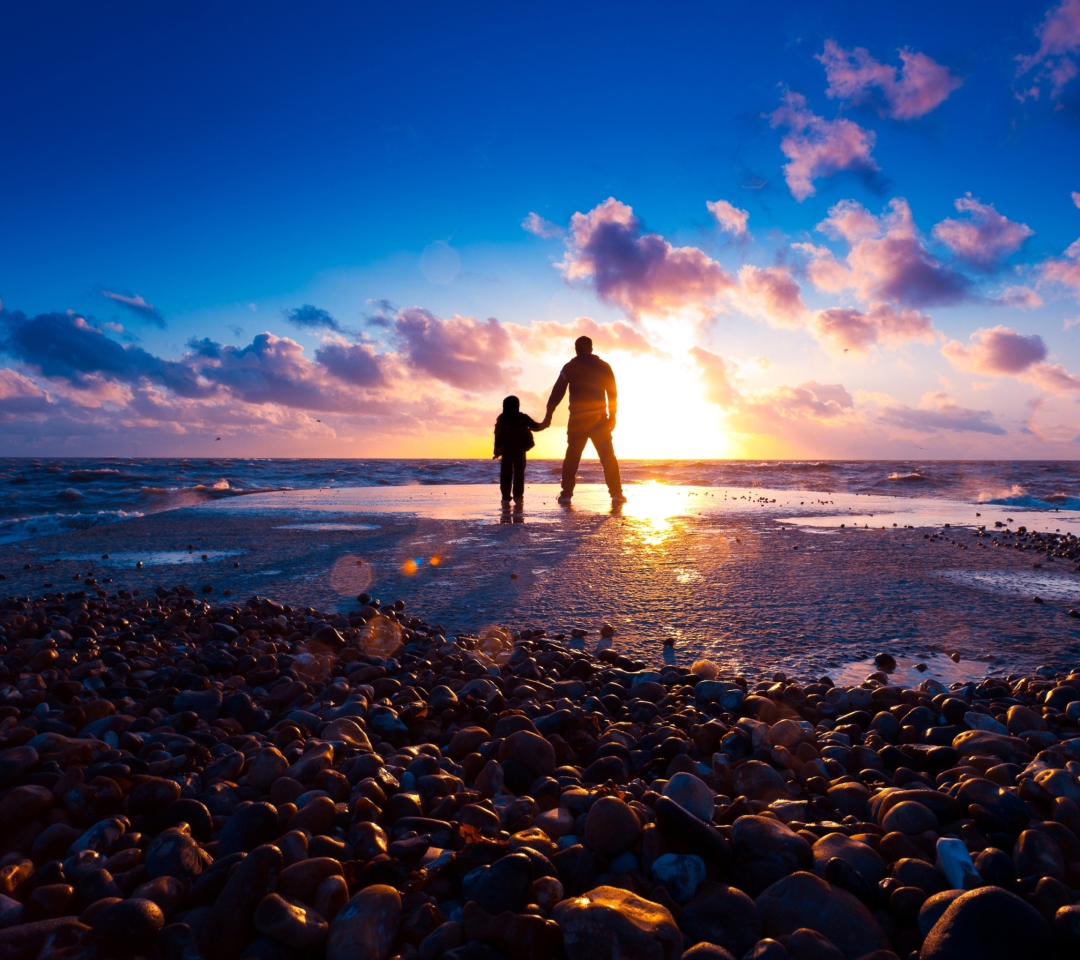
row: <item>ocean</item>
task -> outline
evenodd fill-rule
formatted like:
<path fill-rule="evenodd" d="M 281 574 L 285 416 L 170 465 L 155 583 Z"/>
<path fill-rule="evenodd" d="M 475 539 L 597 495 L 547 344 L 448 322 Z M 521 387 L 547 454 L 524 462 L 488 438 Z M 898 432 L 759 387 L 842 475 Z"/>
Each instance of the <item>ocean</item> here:
<path fill-rule="evenodd" d="M 229 498 L 276 491 L 355 487 L 497 483 L 499 465 L 492 460 L 320 459 L 0 459 L 0 544 L 97 526 Z M 679 461 L 635 460 L 621 462 L 624 482 L 631 484 L 652 481 L 676 485 L 884 495 L 908 498 L 939 498 L 1038 510 L 1080 509 L 1080 461 Z M 554 460 L 535 460 L 528 467 L 530 483 L 557 483 L 561 464 Z M 603 481 L 597 461 L 583 461 L 580 472 L 583 483 Z"/>

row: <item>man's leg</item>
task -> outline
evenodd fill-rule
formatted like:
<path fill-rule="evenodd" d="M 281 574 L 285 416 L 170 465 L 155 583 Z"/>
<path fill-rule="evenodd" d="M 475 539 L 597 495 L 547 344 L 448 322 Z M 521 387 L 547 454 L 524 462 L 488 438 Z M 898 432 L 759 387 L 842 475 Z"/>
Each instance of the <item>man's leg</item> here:
<path fill-rule="evenodd" d="M 572 496 L 576 483 L 576 475 L 585 446 L 589 438 L 587 433 L 567 433 L 567 448 L 562 467 L 562 485 L 561 496 L 568 498 Z"/>
<path fill-rule="evenodd" d="M 501 459 L 500 482 L 501 496 L 503 501 L 509 501 L 511 497 L 512 474 L 513 468 L 513 455 L 510 453 L 504 453 Z"/>
<path fill-rule="evenodd" d="M 605 428 L 595 430 L 591 435 L 592 442 L 602 465 L 605 479 L 610 495 L 614 497 L 622 497 L 622 489 L 620 471 L 613 447 L 611 432 Z"/>
<path fill-rule="evenodd" d="M 514 456 L 512 493 L 514 500 L 520 504 L 523 499 L 525 480 L 526 456 L 525 451 L 522 451 Z"/>

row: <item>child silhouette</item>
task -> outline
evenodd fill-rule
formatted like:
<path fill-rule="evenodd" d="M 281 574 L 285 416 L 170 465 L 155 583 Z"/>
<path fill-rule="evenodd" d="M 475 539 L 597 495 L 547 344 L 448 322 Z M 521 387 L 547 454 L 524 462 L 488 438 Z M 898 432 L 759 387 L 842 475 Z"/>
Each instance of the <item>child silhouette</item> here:
<path fill-rule="evenodd" d="M 493 459 L 501 458 L 500 485 L 503 505 L 509 504 L 512 497 L 519 505 L 523 501 L 526 452 L 534 446 L 533 432 L 545 429 L 546 425 L 538 422 L 520 411 L 520 399 L 514 395 L 503 400 L 503 411 L 495 422 Z"/>

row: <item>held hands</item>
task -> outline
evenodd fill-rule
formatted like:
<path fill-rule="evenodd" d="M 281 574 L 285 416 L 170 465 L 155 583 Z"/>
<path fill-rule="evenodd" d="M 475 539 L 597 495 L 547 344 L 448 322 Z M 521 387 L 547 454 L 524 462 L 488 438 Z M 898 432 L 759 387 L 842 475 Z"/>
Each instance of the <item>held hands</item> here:
<path fill-rule="evenodd" d="M 546 429 L 551 426 L 552 419 L 552 415 L 550 410 L 545 416 L 540 426 L 540 430 Z"/>

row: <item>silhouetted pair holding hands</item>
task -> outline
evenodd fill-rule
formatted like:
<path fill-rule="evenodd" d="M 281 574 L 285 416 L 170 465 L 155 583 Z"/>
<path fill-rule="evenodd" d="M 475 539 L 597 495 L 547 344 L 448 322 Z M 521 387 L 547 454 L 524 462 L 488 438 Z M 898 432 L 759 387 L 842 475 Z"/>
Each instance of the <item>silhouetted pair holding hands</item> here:
<path fill-rule="evenodd" d="M 617 396 L 616 382 L 610 365 L 593 354 L 592 339 L 582 336 L 575 341 L 576 356 L 563 367 L 549 396 L 545 418 L 539 423 L 520 411 L 520 400 L 513 395 L 503 401 L 503 412 L 496 421 L 494 456 L 502 458 L 500 484 L 504 505 L 512 498 L 520 504 L 523 498 L 526 454 L 534 445 L 533 433 L 550 427 L 553 413 L 569 391 L 569 417 L 567 431 L 567 448 L 562 467 L 562 482 L 558 503 L 571 504 L 581 457 L 587 443 L 591 440 L 603 467 L 605 479 L 613 503 L 624 503 L 619 467 L 611 436 L 616 424 Z"/>

